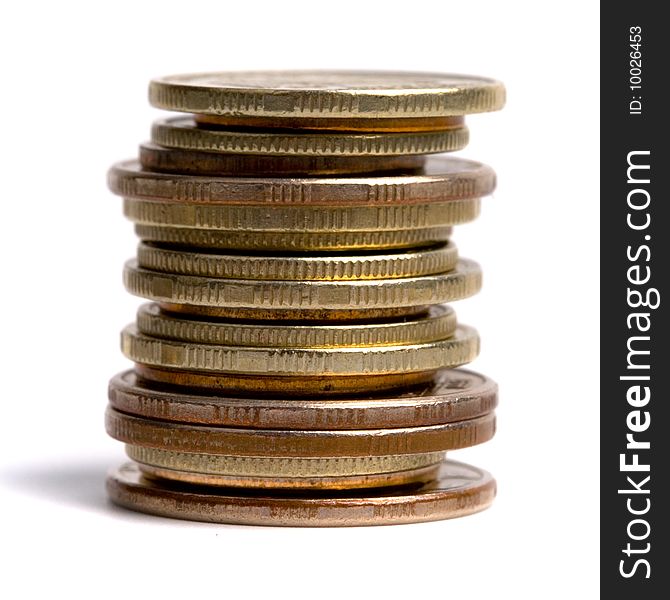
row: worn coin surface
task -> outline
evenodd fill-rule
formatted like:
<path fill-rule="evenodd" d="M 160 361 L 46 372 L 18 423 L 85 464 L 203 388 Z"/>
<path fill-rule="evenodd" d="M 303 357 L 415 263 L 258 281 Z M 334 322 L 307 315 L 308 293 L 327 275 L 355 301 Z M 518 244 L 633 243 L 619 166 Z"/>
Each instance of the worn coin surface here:
<path fill-rule="evenodd" d="M 389 321 L 354 324 L 321 323 L 309 324 L 294 322 L 283 324 L 279 322 L 258 323 L 209 319 L 191 319 L 161 311 L 157 304 L 143 304 L 138 310 L 136 320 L 138 330 L 146 336 L 204 344 L 217 344 L 225 346 L 240 346 L 290 348 L 344 348 L 427 343 L 445 339 L 453 335 L 456 327 L 456 313 L 451 307 L 444 305 L 432 306 L 426 315 L 412 318 L 408 317 Z"/>
<path fill-rule="evenodd" d="M 325 156 L 230 154 L 162 147 L 151 143 L 144 143 L 139 147 L 139 162 L 145 169 L 170 173 L 243 177 L 244 176 L 257 177 L 261 176 L 280 177 L 346 175 L 362 175 L 376 173 L 400 172 L 411 173 L 422 168 L 427 158 L 423 155 L 367 156 Z"/>
<path fill-rule="evenodd" d="M 139 267 L 157 271 L 205 277 L 262 280 L 281 280 L 342 281 L 383 279 L 424 276 L 449 271 L 457 265 L 458 253 L 455 244 L 451 242 L 427 248 L 407 250 L 391 253 L 384 251 L 373 251 L 362 253 L 323 254 L 305 253 L 281 254 L 249 254 L 185 249 L 142 242 L 138 245 L 137 260 Z"/>
<path fill-rule="evenodd" d="M 473 361 L 479 350 L 479 338 L 475 328 L 459 325 L 452 336 L 446 339 L 421 344 L 328 348 L 301 348 L 230 346 L 198 343 L 153 337 L 138 332 L 137 327 L 133 324 L 126 327 L 121 333 L 121 347 L 125 356 L 134 362 L 170 369 L 205 372 L 213 372 L 265 376 L 308 376 L 327 377 L 333 375 L 373 375 L 433 371 L 447 367 L 456 367 Z"/>
<path fill-rule="evenodd" d="M 325 399 L 319 395 L 304 398 L 260 397 L 243 398 L 204 390 L 198 392 L 171 387 L 158 387 L 139 377 L 131 370 L 118 374 L 110 380 L 108 394 L 110 405 L 120 411 L 152 419 L 238 428 L 324 430 L 347 429 L 380 429 L 435 425 L 466 420 L 484 415 L 495 409 L 498 395 L 496 383 L 484 375 L 464 369 L 441 369 L 425 384 L 406 390 L 395 390 L 389 393 L 376 393 L 365 396 Z"/>
<path fill-rule="evenodd" d="M 174 451 L 235 456 L 296 457 L 381 456 L 404 454 L 419 454 L 444 451 L 473 446 L 491 439 L 495 432 L 495 416 L 492 412 L 479 417 L 457 422 L 431 426 L 357 430 L 286 430 L 244 429 L 158 421 L 126 414 L 108 406 L 106 413 L 106 429 L 111 437 L 128 444 Z"/>
<path fill-rule="evenodd" d="M 257 525 L 310 526 L 354 526 L 411 523 L 460 517 L 483 510 L 493 502 L 496 490 L 495 480 L 486 471 L 446 459 L 433 480 L 424 484 L 364 491 L 279 493 L 258 490 L 232 491 L 203 486 L 196 486 L 143 477 L 138 466 L 128 463 L 110 473 L 106 482 L 108 496 L 117 504 L 136 511 L 168 517 L 210 522 Z"/>
<path fill-rule="evenodd" d="M 159 467 L 140 463 L 140 469 L 145 476 L 183 482 L 198 485 L 215 486 L 229 488 L 262 489 L 323 490 L 354 490 L 423 483 L 434 479 L 440 467 L 440 463 L 408 470 L 384 473 L 376 473 L 357 475 L 317 476 L 296 478 L 281 476 L 265 477 L 233 475 L 219 475 Z"/>
<path fill-rule="evenodd" d="M 313 397 L 317 395 L 332 397 L 338 396 L 366 394 L 401 389 L 427 382 L 433 377 L 434 371 L 427 370 L 396 373 L 356 375 L 310 375 L 304 376 L 292 375 L 254 374 L 212 371 L 208 372 L 179 370 L 136 363 L 135 370 L 144 379 L 160 384 L 165 384 L 189 391 L 196 389 L 206 392 L 243 395 L 249 397 L 267 396 L 278 397 Z"/>
<path fill-rule="evenodd" d="M 377 156 L 420 155 L 461 150 L 468 144 L 469 130 L 464 126 L 435 131 L 416 131 L 392 133 L 333 131 L 316 132 L 279 129 L 278 130 L 205 128 L 199 126 L 192 116 L 179 116 L 161 119 L 153 123 L 150 140 L 156 145 L 187 150 L 241 154 L 291 156 Z"/>
<path fill-rule="evenodd" d="M 175 274 L 140 268 L 135 260 L 127 261 L 124 272 L 124 282 L 128 291 L 135 295 L 167 304 L 236 309 L 247 312 L 253 319 L 253 309 L 270 310 L 269 318 L 294 318 L 300 315 L 307 318 L 311 311 L 315 318 L 328 318 L 327 311 L 359 312 L 361 318 L 377 309 L 394 309 L 407 308 L 420 312 L 427 305 L 444 303 L 468 297 L 478 292 L 481 286 L 481 271 L 478 264 L 468 259 L 460 259 L 455 269 L 445 273 L 424 276 L 374 280 L 345 281 L 264 281 L 237 279 L 226 279 Z"/>
<path fill-rule="evenodd" d="M 249 476 L 270 478 L 282 477 L 303 478 L 375 474 L 409 470 L 436 464 L 444 459 L 444 452 L 411 455 L 355 457 L 298 458 L 284 457 L 269 458 L 259 457 L 229 456 L 178 452 L 130 445 L 126 445 L 127 456 L 137 462 L 156 467 L 201 473 L 210 475 Z"/>
<path fill-rule="evenodd" d="M 476 198 L 449 201 L 440 203 L 378 206 L 321 206 L 315 205 L 293 206 L 280 205 L 266 206 L 251 205 L 247 206 L 212 204 L 191 204 L 124 198 L 123 208 L 125 216 L 134 222 L 148 225 L 234 231 L 238 234 L 275 233 L 285 237 L 289 235 L 299 239 L 303 234 L 324 233 L 337 236 L 341 232 L 352 232 L 351 237 L 360 232 L 361 236 L 376 232 L 383 233 L 388 232 L 440 228 L 472 221 L 479 215 L 480 200 Z M 363 238 L 360 243 L 366 245 L 371 242 Z"/>
<path fill-rule="evenodd" d="M 389 231 L 323 232 L 313 232 L 291 231 L 281 232 L 199 229 L 148 225 L 137 223 L 134 228 L 138 237 L 147 241 L 178 245 L 194 248 L 207 248 L 240 250 L 293 252 L 301 251 L 389 250 L 424 247 L 447 241 L 453 232 L 451 227 L 443 227 Z"/>
<path fill-rule="evenodd" d="M 153 106 L 173 111 L 244 118 L 273 118 L 280 126 L 285 119 L 303 126 L 325 126 L 354 120 L 350 126 L 355 128 L 356 120 L 366 121 L 360 125 L 365 128 L 386 127 L 385 120 L 440 118 L 497 110 L 505 104 L 505 89 L 501 83 L 492 79 L 458 74 L 391 71 L 244 71 L 173 75 L 152 80 L 149 87 L 149 100 Z"/>
<path fill-rule="evenodd" d="M 489 194 L 494 190 L 496 181 L 494 170 L 480 162 L 454 157 L 435 156 L 427 158 L 424 168 L 414 173 L 360 176 L 356 177 L 294 177 L 288 178 L 268 177 L 219 177 L 158 173 L 144 170 L 135 159 L 118 163 L 108 171 L 108 186 L 113 193 L 128 198 L 195 204 L 256 205 L 307 205 L 348 206 L 355 205 L 384 206 L 402 204 L 420 204 L 481 197 Z"/>

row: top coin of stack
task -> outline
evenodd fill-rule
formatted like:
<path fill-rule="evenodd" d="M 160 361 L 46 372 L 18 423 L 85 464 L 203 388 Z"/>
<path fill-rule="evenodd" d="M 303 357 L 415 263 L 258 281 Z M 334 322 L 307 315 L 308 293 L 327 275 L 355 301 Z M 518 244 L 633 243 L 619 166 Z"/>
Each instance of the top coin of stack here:
<path fill-rule="evenodd" d="M 477 217 L 480 199 L 495 188 L 495 174 L 488 166 L 467 159 L 429 155 L 462 149 L 469 141 L 464 115 L 502 108 L 505 93 L 501 83 L 485 78 L 427 73 L 342 71 L 213 73 L 173 76 L 151 81 L 148 97 L 155 107 L 190 114 L 156 121 L 149 142 L 140 146 L 139 161 L 120 162 L 109 171 L 109 187 L 124 198 L 124 211 L 141 239 L 136 259 L 125 264 L 124 279 L 128 291 L 156 302 L 140 308 L 136 323 L 122 331 L 122 352 L 136 363 L 135 370 L 111 381 L 107 431 L 128 445 L 128 454 L 153 481 L 150 486 L 125 469 L 110 479 L 110 495 L 121 504 L 160 514 L 206 518 L 168 482 L 206 485 L 207 520 L 289 524 L 345 524 L 426 520 L 477 511 L 491 502 L 494 485 L 489 475 L 463 476 L 463 469 L 443 460 L 443 452 L 487 441 L 494 433 L 495 383 L 454 368 L 474 360 L 480 345 L 475 329 L 457 323 L 454 310 L 442 304 L 473 295 L 482 283 L 478 264 L 459 257 L 451 238 L 452 227 Z M 332 499 L 323 515 L 309 508 L 316 499 L 297 495 L 288 502 L 270 496 L 259 502 L 271 512 L 251 514 L 243 491 L 221 503 L 216 487 L 312 490 L 380 488 L 422 483 L 435 511 L 420 514 L 406 508 L 427 498 L 398 492 L 395 502 L 409 510 L 402 518 L 379 509 L 375 494 L 368 499 L 374 513 L 353 517 L 344 498 Z M 250 424 L 260 411 L 270 419 L 259 428 Z M 451 504 L 460 489 L 470 504 Z M 290 407 L 291 421 L 276 420 Z M 357 496 L 357 511 L 366 503 Z"/>

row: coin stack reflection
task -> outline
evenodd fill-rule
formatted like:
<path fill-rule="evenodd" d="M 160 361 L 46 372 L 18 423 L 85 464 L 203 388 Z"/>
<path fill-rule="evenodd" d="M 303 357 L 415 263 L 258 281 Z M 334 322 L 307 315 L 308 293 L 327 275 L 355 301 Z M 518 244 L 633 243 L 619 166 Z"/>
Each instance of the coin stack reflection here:
<path fill-rule="evenodd" d="M 150 101 L 156 107 L 188 114 L 157 121 L 137 160 L 118 163 L 109 172 L 109 188 L 124 199 L 124 211 L 141 239 L 136 258 L 125 264 L 124 279 L 127 290 L 152 302 L 139 307 L 135 323 L 122 330 L 122 351 L 136 366 L 110 380 L 107 433 L 124 443 L 131 461 L 109 474 L 107 488 L 112 501 L 132 509 L 164 516 L 225 523 L 322 526 L 403 523 L 449 518 L 474 513 L 491 505 L 496 483 L 487 472 L 447 458 L 445 453 L 489 440 L 494 435 L 497 386 L 484 375 L 460 368 L 477 357 L 480 342 L 475 328 L 459 323 L 451 302 L 473 295 L 481 286 L 479 265 L 459 255 L 451 236 L 453 226 L 476 219 L 482 197 L 494 190 L 495 174 L 482 163 L 442 154 L 463 148 L 469 138 L 463 115 L 502 108 L 505 88 L 494 80 L 436 73 L 327 72 L 237 72 L 174 76 L 150 82 Z"/>

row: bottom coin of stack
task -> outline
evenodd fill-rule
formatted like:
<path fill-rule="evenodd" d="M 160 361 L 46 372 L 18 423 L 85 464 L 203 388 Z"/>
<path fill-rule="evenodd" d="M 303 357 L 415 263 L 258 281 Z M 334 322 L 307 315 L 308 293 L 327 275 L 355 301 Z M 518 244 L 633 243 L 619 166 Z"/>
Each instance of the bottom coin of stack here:
<path fill-rule="evenodd" d="M 108 480 L 108 492 L 113 501 L 127 507 L 159 515 L 220 523 L 337 526 L 420 522 L 461 516 L 487 508 L 495 494 L 495 482 L 487 472 L 445 458 L 445 452 L 485 442 L 494 435 L 497 387 L 490 379 L 469 370 L 442 368 L 421 384 L 385 393 L 321 399 L 305 397 L 287 399 L 222 395 L 211 389 L 196 390 L 149 381 L 130 370 L 111 380 L 106 427 L 111 436 L 125 443 L 127 454 L 134 461 L 113 472 Z M 140 308 L 140 315 L 159 315 L 159 310 L 152 306 Z"/>

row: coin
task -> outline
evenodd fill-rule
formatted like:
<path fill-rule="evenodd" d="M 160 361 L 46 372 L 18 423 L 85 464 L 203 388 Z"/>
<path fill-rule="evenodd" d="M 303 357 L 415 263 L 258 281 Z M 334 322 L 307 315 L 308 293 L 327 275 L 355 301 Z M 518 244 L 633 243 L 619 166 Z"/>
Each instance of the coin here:
<path fill-rule="evenodd" d="M 327 156 L 228 154 L 162 147 L 151 143 L 144 143 L 139 147 L 139 161 L 143 168 L 153 171 L 199 175 L 233 176 L 240 177 L 248 176 L 252 177 L 267 176 L 278 177 L 348 175 L 357 175 L 375 173 L 400 172 L 409 173 L 418 170 L 424 165 L 425 155 L 369 156 Z"/>
<path fill-rule="evenodd" d="M 374 127 L 378 121 L 383 127 L 385 119 L 397 120 L 401 119 L 438 118 L 497 110 L 505 104 L 505 88 L 500 82 L 486 78 L 455 74 L 378 71 L 257 71 L 221 72 L 175 75 L 152 80 L 149 89 L 149 100 L 153 106 L 173 111 L 248 118 L 253 117 L 273 118 L 280 125 L 283 119 L 301 122 L 307 128 L 312 118 L 333 123 L 357 119 L 366 121 L 365 128 Z"/>
<path fill-rule="evenodd" d="M 125 198 L 123 206 L 125 216 L 134 222 L 147 225 L 235 231 L 237 235 L 263 233 L 275 233 L 283 236 L 294 235 L 296 239 L 307 233 L 326 233 L 337 236 L 341 232 L 361 232 L 361 236 L 371 232 L 382 232 L 440 228 L 472 221 L 479 215 L 480 203 L 479 198 L 424 204 L 391 204 L 384 206 L 325 206 L 311 205 L 297 206 L 275 205 L 270 206 L 172 203 Z M 362 244 L 370 243 L 363 239 Z"/>
<path fill-rule="evenodd" d="M 175 248 L 141 242 L 138 246 L 137 259 L 139 267 L 156 271 L 215 278 L 264 280 L 342 281 L 384 279 L 421 276 L 449 271 L 456 266 L 458 255 L 456 246 L 451 242 L 427 248 L 400 251 L 393 253 L 378 251 L 354 254 L 313 254 L 299 253 L 278 255 L 274 254 L 246 254 Z"/>
<path fill-rule="evenodd" d="M 456 326 L 456 314 L 448 305 L 438 305 L 431 307 L 428 314 L 415 318 L 404 318 L 387 322 L 377 322 L 357 324 L 305 324 L 301 322 L 286 324 L 276 321 L 262 324 L 233 321 L 189 319 L 163 312 L 157 304 L 144 304 L 138 309 L 136 321 L 138 330 L 148 336 L 205 344 L 217 344 L 225 346 L 240 346 L 290 348 L 345 348 L 427 343 L 447 338 L 454 334 Z"/>
<path fill-rule="evenodd" d="M 236 456 L 294 457 L 383 456 L 403 454 L 419 454 L 452 450 L 476 445 L 492 439 L 495 431 L 495 417 L 493 413 L 459 422 L 419 427 L 402 427 L 390 429 L 343 430 L 287 430 L 241 429 L 159 421 L 128 415 L 108 406 L 105 420 L 108 434 L 113 438 L 128 444 L 175 451 Z"/>
<path fill-rule="evenodd" d="M 304 458 L 278 457 L 274 458 L 212 455 L 197 453 L 185 453 L 130 445 L 126 445 L 127 456 L 137 462 L 156 467 L 213 475 L 266 478 L 288 477 L 293 478 L 304 478 L 378 474 L 409 470 L 436 464 L 444 458 L 444 453 L 440 452 L 424 454 L 371 457 L 340 457 Z"/>
<path fill-rule="evenodd" d="M 327 378 L 332 375 L 375 375 L 431 371 L 446 367 L 455 367 L 473 361 L 479 350 L 479 338 L 474 328 L 459 325 L 453 335 L 447 339 L 421 344 L 373 346 L 353 348 L 301 348 L 230 346 L 197 343 L 157 338 L 140 333 L 134 324 L 126 327 L 121 333 L 121 345 L 124 355 L 134 362 L 166 368 L 180 370 L 266 376 L 315 376 Z"/>
<path fill-rule="evenodd" d="M 483 197 L 494 190 L 496 181 L 494 171 L 482 163 L 455 157 L 436 156 L 427 158 L 424 168 L 414 173 L 375 175 L 356 177 L 294 177 L 288 178 L 268 177 L 216 177 L 145 171 L 136 160 L 123 161 L 113 166 L 108 173 L 108 186 L 113 193 L 128 198 L 192 204 L 258 205 L 267 206 L 285 205 L 300 206 L 324 205 L 331 206 L 343 205 L 390 206 L 398 204 L 422 204 Z"/>
<path fill-rule="evenodd" d="M 218 394 L 210 389 L 198 393 L 173 387 L 158 387 L 140 378 L 131 370 L 118 374 L 110 380 L 108 394 L 110 405 L 121 412 L 153 419 L 238 428 L 325 430 L 350 429 L 382 429 L 434 425 L 466 420 L 484 415 L 494 410 L 497 404 L 497 386 L 492 380 L 478 373 L 463 369 L 441 369 L 428 383 L 408 390 L 395 390 L 389 394 L 376 393 L 365 396 L 325 399 L 320 396 L 301 398 L 269 398 L 257 397 L 247 398 Z"/>
<path fill-rule="evenodd" d="M 311 526 L 357 526 L 425 522 L 464 516 L 486 509 L 495 498 L 496 482 L 488 472 L 446 459 L 433 481 L 417 486 L 407 486 L 363 492 L 285 493 L 272 495 L 267 491 L 237 491 L 190 485 L 146 478 L 142 476 L 138 466 L 129 463 L 110 473 L 106 481 L 107 493 L 113 502 L 130 509 L 159 516 L 210 522 L 256 525 Z"/>
<path fill-rule="evenodd" d="M 168 384 L 190 392 L 196 388 L 206 393 L 208 392 L 244 395 L 251 397 L 265 396 L 284 397 L 342 396 L 356 394 L 363 394 L 402 389 L 429 381 L 434 376 L 434 371 L 426 370 L 422 371 L 385 374 L 351 375 L 331 375 L 285 376 L 212 372 L 197 372 L 162 368 L 136 362 L 135 369 L 138 375 L 147 380 L 160 384 Z"/>
<path fill-rule="evenodd" d="M 454 151 L 462 149 L 467 145 L 469 133 L 466 126 L 438 131 L 387 133 L 320 132 L 277 130 L 252 130 L 209 128 L 201 128 L 191 116 L 181 116 L 161 119 L 153 123 L 150 140 L 155 144 L 178 149 L 239 154 L 294 156 L 376 156 L 419 155 Z"/>
<path fill-rule="evenodd" d="M 145 476 L 182 482 L 198 485 L 215 486 L 230 488 L 262 489 L 321 490 L 354 490 L 421 483 L 425 483 L 435 478 L 440 466 L 440 462 L 435 465 L 395 472 L 360 475 L 320 476 L 294 478 L 281 476 L 267 477 L 218 475 L 158 467 L 152 465 L 140 464 L 139 469 Z"/>
<path fill-rule="evenodd" d="M 481 270 L 475 261 L 460 259 L 455 269 L 446 273 L 416 277 L 393 279 L 351 281 L 262 281 L 238 279 L 225 279 L 180 275 L 139 268 L 135 260 L 127 261 L 124 272 L 124 283 L 130 293 L 153 300 L 170 304 L 237 309 L 253 314 L 254 309 L 274 311 L 269 318 L 293 318 L 301 313 L 306 317 L 312 312 L 315 318 L 327 318 L 328 311 L 360 311 L 361 315 L 379 309 L 411 308 L 454 301 L 474 294 L 481 288 Z"/>
<path fill-rule="evenodd" d="M 136 224 L 135 231 L 138 237 L 147 241 L 186 246 L 194 248 L 208 248 L 261 251 L 325 251 L 397 249 L 425 247 L 448 240 L 452 232 L 452 227 L 442 227 L 391 231 L 317 232 L 288 231 L 284 232 L 249 232 L 233 230 L 196 229 L 179 227 L 170 227 Z"/>
<path fill-rule="evenodd" d="M 224 116 L 218 115 L 195 114 L 194 118 L 197 123 L 205 127 L 210 126 L 217 126 L 235 128 L 247 128 L 270 129 L 279 127 L 285 129 L 301 129 L 317 131 L 335 131 L 383 133 L 442 131 L 462 126 L 464 122 L 463 116 L 441 117 L 424 117 L 378 118 L 373 120 L 368 118 L 350 118 L 333 120 L 318 118 L 285 117 L 280 119 L 271 117 L 255 117 L 228 115 Z"/>

